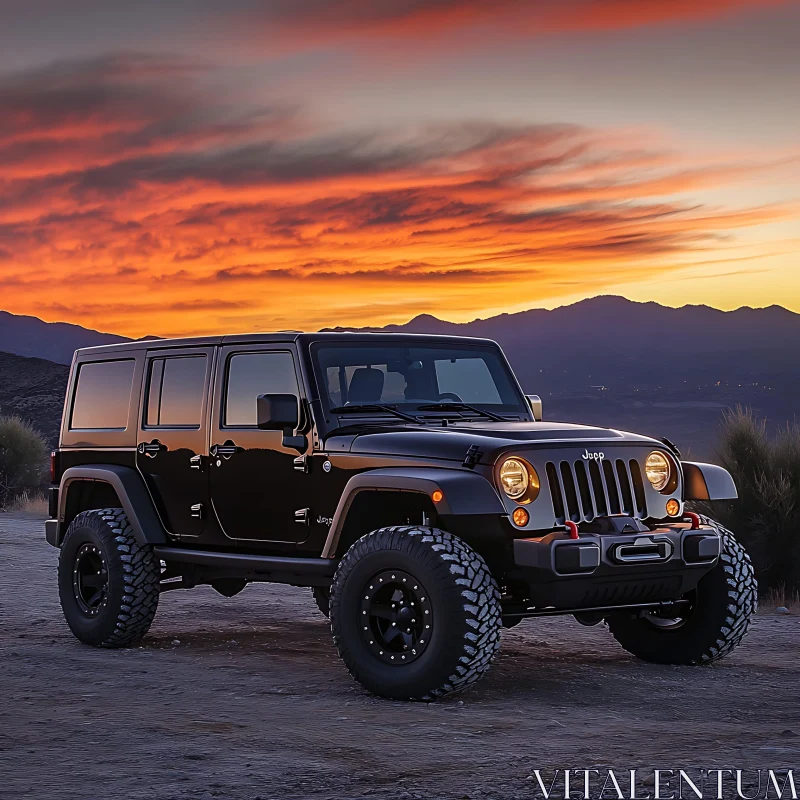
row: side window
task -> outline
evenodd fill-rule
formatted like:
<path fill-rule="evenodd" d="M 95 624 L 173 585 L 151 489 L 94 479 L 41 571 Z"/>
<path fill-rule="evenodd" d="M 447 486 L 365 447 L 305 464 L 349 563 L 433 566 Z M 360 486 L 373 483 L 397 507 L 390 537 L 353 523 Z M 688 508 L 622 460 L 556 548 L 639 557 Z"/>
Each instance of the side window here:
<path fill-rule="evenodd" d="M 257 420 L 257 397 L 263 393 L 300 395 L 292 354 L 283 350 L 276 352 L 252 352 L 233 354 L 228 361 L 223 420 L 223 425 L 227 427 L 255 427 Z"/>
<path fill-rule="evenodd" d="M 124 430 L 127 426 L 135 363 L 133 359 L 124 360 L 82 363 L 79 368 L 69 429 L 109 429 Z"/>
<path fill-rule="evenodd" d="M 150 367 L 146 405 L 145 425 L 149 427 L 200 427 L 205 386 L 206 366 L 207 357 L 203 355 L 194 355 L 152 359 Z"/>

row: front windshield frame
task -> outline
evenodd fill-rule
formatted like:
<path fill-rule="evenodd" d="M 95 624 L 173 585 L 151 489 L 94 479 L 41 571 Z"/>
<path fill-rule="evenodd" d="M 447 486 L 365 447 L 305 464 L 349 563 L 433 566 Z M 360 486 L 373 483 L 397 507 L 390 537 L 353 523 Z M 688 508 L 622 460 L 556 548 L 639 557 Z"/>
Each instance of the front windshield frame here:
<path fill-rule="evenodd" d="M 402 340 L 378 338 L 374 340 L 354 341 L 337 341 L 328 339 L 311 342 L 308 351 L 326 426 L 334 428 L 360 424 L 368 420 L 396 424 L 404 422 L 386 411 L 364 409 L 363 413 L 336 413 L 331 410 L 338 407 L 329 394 L 326 359 L 322 356 L 326 350 L 376 350 L 390 348 L 398 350 L 398 358 L 403 351 L 428 350 L 460 354 L 475 353 L 484 357 L 499 398 L 511 402 L 489 403 L 462 401 L 479 409 L 497 414 L 511 421 L 531 421 L 532 415 L 525 396 L 502 350 L 495 344 L 473 341 L 450 341 L 431 339 Z M 458 411 L 418 411 L 419 405 L 429 406 L 436 403 L 452 404 L 454 399 L 437 400 L 424 398 L 411 401 L 375 400 L 353 405 L 373 405 L 377 403 L 394 407 L 403 412 L 419 417 L 421 424 L 447 418 L 449 422 L 488 422 L 488 417 L 468 410 Z M 497 376 L 507 385 L 498 387 Z M 492 375 L 492 367 L 497 373 Z"/>

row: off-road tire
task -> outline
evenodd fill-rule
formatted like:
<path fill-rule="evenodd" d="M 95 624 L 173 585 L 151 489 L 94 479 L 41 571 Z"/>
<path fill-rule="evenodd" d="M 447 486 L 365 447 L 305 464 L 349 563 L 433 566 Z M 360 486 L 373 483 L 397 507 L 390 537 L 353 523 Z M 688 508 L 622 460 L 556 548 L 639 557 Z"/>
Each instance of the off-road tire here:
<path fill-rule="evenodd" d="M 330 589 L 321 587 L 312 587 L 312 595 L 316 605 L 321 613 L 328 619 L 330 616 L 330 599 L 331 593 Z"/>
<path fill-rule="evenodd" d="M 450 533 L 431 527 L 401 526 L 380 529 L 361 537 L 347 552 L 338 566 L 331 590 L 331 623 L 334 641 L 340 655 L 354 679 L 374 694 L 394 699 L 433 700 L 465 689 L 481 678 L 489 668 L 500 643 L 501 610 L 499 589 L 483 558 L 464 542 Z M 426 588 L 434 621 L 427 648 L 412 663 L 391 665 L 378 658 L 362 631 L 361 607 L 364 589 L 384 570 L 402 571 Z"/>
<path fill-rule="evenodd" d="M 140 640 L 148 631 L 156 613 L 159 596 L 160 566 L 150 547 L 142 547 L 136 542 L 132 528 L 123 510 L 118 507 L 81 512 L 69 525 L 60 552 L 58 570 L 59 595 L 64 616 L 72 632 L 80 641 L 90 645 L 108 648 L 124 647 Z M 77 555 L 86 544 L 95 548 L 107 574 L 106 599 L 91 616 L 81 609 L 74 587 L 73 578 Z"/>
<path fill-rule="evenodd" d="M 737 647 L 747 633 L 751 620 L 757 609 L 757 585 L 750 557 L 731 532 L 712 520 L 703 517 L 705 523 L 715 528 L 721 537 L 721 553 L 717 565 L 701 579 L 696 590 L 689 595 L 695 605 L 683 624 L 674 628 L 659 628 L 647 619 L 622 614 L 607 618 L 606 622 L 613 636 L 624 649 L 643 660 L 659 664 L 688 665 L 709 664 L 724 657 Z"/>

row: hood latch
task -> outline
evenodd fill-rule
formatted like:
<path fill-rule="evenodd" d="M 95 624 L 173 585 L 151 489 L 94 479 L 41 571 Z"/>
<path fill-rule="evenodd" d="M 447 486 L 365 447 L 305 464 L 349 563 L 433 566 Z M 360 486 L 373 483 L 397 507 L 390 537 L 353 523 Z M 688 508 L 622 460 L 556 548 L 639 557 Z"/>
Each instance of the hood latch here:
<path fill-rule="evenodd" d="M 471 445 L 468 449 L 461 466 L 472 469 L 479 462 L 482 451 L 480 450 L 478 445 Z"/>

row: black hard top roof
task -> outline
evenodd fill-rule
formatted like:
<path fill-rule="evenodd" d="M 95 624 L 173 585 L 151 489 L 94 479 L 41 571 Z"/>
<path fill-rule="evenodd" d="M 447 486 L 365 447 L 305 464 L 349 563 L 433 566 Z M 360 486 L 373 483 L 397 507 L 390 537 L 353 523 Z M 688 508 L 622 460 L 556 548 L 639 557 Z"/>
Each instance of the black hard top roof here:
<path fill-rule="evenodd" d="M 76 351 L 79 356 L 93 356 L 140 350 L 150 350 L 181 347 L 201 347 L 234 344 L 248 344 L 290 342 L 305 344 L 322 341 L 344 343 L 349 341 L 363 343 L 391 340 L 424 341 L 433 341 L 453 344 L 461 342 L 472 342 L 497 346 L 494 341 L 482 338 L 434 334 L 334 331 L 307 333 L 292 331 L 272 332 L 268 332 L 168 339 L 149 338 L 120 343 L 83 348 Z"/>

